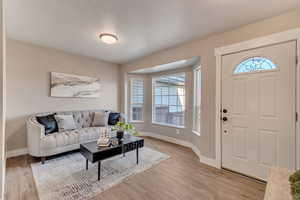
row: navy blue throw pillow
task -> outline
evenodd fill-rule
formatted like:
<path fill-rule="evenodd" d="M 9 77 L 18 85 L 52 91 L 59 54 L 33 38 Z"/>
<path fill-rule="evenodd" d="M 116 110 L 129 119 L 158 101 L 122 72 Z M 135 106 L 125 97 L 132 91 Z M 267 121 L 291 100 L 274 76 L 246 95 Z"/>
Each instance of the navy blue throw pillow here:
<path fill-rule="evenodd" d="M 120 121 L 121 115 L 120 113 L 113 112 L 109 114 L 108 125 L 115 125 L 118 124 L 116 123 Z"/>
<path fill-rule="evenodd" d="M 58 132 L 58 126 L 54 116 L 55 116 L 56 113 L 54 114 L 43 116 L 36 117 L 38 122 L 41 124 L 45 127 L 45 135 L 52 134 L 50 133 Z"/>

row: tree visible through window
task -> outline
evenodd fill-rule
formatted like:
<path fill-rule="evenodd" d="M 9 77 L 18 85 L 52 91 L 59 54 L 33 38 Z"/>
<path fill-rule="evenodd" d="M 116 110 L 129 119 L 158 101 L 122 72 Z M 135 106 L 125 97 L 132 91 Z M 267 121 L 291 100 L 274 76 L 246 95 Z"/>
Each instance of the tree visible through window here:
<path fill-rule="evenodd" d="M 183 127 L 184 125 L 185 98 L 185 73 L 180 74 L 163 76 L 153 78 L 153 122 L 171 125 Z"/>
<path fill-rule="evenodd" d="M 240 63 L 235 69 L 234 74 L 238 74 L 242 73 L 259 71 L 263 71 L 275 69 L 277 68 L 275 64 L 271 61 L 268 59 L 261 57 L 253 57 L 248 59 L 247 59 Z"/>
<path fill-rule="evenodd" d="M 131 79 L 131 121 L 143 121 L 143 112 L 144 94 L 144 84 L 143 79 Z"/>

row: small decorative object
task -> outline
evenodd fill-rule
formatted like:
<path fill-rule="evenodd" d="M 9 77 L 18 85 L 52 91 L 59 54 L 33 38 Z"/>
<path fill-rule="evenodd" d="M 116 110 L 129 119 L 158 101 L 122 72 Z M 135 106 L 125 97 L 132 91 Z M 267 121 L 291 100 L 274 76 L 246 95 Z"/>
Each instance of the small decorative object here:
<path fill-rule="evenodd" d="M 91 77 L 74 75 L 62 73 L 51 72 L 51 96 L 54 97 L 67 97 L 88 98 L 96 98 L 100 97 L 100 79 Z"/>
<path fill-rule="evenodd" d="M 110 144 L 110 139 L 108 138 L 100 138 L 97 142 L 98 146 L 103 147 L 108 147 Z"/>
<path fill-rule="evenodd" d="M 117 137 L 120 141 L 124 136 L 124 131 L 117 131 Z"/>
<path fill-rule="evenodd" d="M 136 132 L 135 129 L 134 125 L 130 123 L 120 122 L 119 122 L 114 126 L 113 125 L 112 130 L 117 131 L 117 137 L 120 141 L 124 136 L 124 132 L 128 132 L 131 133 Z"/>
<path fill-rule="evenodd" d="M 115 138 L 111 138 L 111 144 L 114 146 L 119 144 L 119 140 Z"/>
<path fill-rule="evenodd" d="M 100 130 L 100 137 L 98 141 L 97 142 L 98 146 L 102 147 L 106 147 L 110 145 L 110 139 L 107 128 L 103 128 L 101 129 Z"/>
<path fill-rule="evenodd" d="M 293 198 L 293 200 L 300 200 L 300 170 L 298 171 L 297 171 L 293 174 L 290 176 L 289 181 L 291 184 L 291 194 Z"/>
<path fill-rule="evenodd" d="M 100 138 L 110 138 L 110 134 L 109 133 L 108 128 L 104 127 L 103 126 L 100 130 Z"/>

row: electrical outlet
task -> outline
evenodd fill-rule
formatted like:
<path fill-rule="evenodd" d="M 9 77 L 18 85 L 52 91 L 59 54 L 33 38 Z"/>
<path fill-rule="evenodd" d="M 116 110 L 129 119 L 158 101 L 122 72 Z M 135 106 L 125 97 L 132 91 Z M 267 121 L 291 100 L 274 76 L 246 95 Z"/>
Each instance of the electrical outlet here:
<path fill-rule="evenodd" d="M 176 129 L 176 134 L 180 134 L 180 130 L 178 129 Z"/>

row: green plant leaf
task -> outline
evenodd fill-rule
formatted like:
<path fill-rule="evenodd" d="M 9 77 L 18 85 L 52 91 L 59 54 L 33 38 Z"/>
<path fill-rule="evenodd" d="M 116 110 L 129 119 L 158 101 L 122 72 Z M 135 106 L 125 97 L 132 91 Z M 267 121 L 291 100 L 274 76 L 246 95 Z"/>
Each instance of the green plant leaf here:
<path fill-rule="evenodd" d="M 297 171 L 289 177 L 289 181 L 290 183 L 294 183 L 298 181 L 300 181 L 300 171 Z"/>
<path fill-rule="evenodd" d="M 293 182 L 295 183 L 291 184 L 291 191 L 293 195 L 297 195 L 296 194 L 300 195 L 300 181 L 296 181 L 298 182 Z"/>

